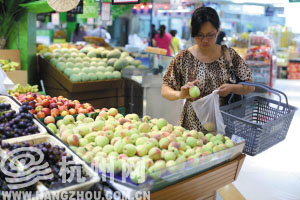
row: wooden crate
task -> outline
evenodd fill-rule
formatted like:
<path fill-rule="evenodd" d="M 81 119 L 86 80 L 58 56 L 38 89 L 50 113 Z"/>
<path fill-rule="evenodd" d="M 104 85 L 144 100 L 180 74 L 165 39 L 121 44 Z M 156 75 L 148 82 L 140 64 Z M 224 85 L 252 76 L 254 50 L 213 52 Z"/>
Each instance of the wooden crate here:
<path fill-rule="evenodd" d="M 65 75 L 57 69 L 51 64 L 46 60 L 40 56 L 39 55 L 38 60 L 40 77 L 43 79 L 43 78 L 48 77 L 52 78 L 57 81 L 57 83 L 67 91 L 73 93 L 92 91 L 97 91 L 105 89 L 124 89 L 123 84 L 124 86 L 124 80 L 120 79 L 111 80 L 97 81 L 80 82 L 76 83 L 71 82 L 71 80 Z"/>
<path fill-rule="evenodd" d="M 106 81 L 97 81 L 76 83 L 72 83 L 64 74 L 59 71 L 43 58 L 38 57 L 40 70 L 39 68 L 40 79 L 42 79 L 44 83 L 45 89 L 47 94 L 51 96 L 63 96 L 69 99 L 78 100 L 83 103 L 90 103 L 96 108 L 109 108 L 114 107 L 116 108 L 125 107 L 125 82 L 123 79 Z"/>
<path fill-rule="evenodd" d="M 236 180 L 237 178 L 243 163 L 246 155 L 242 154 L 233 160 L 210 170 L 199 174 L 193 177 L 177 183 L 177 184 L 168 187 L 156 192 L 151 193 L 151 200 L 162 200 L 166 199 L 179 200 L 185 199 L 192 200 L 211 200 L 216 199 L 216 190 Z"/>

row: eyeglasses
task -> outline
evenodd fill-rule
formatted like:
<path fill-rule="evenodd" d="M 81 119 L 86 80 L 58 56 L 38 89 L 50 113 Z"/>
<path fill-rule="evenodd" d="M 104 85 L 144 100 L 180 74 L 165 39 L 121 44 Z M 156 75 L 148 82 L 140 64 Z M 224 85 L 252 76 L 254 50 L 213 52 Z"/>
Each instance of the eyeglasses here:
<path fill-rule="evenodd" d="M 205 39 L 206 38 L 209 40 L 215 38 L 217 34 L 218 33 L 215 33 L 211 34 L 203 35 L 201 34 L 194 36 L 198 38 L 201 40 Z"/>

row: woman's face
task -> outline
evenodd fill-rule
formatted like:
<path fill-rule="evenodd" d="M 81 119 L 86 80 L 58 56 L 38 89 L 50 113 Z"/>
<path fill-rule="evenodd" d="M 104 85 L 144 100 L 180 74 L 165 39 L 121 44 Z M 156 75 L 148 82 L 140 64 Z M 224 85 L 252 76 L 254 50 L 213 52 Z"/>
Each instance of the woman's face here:
<path fill-rule="evenodd" d="M 194 37 L 195 40 L 197 44 L 200 48 L 202 48 L 206 49 L 211 47 L 215 45 L 216 41 L 216 37 L 218 32 L 214 26 L 209 22 L 207 22 L 203 24 L 199 32 L 198 31 L 198 35 Z"/>

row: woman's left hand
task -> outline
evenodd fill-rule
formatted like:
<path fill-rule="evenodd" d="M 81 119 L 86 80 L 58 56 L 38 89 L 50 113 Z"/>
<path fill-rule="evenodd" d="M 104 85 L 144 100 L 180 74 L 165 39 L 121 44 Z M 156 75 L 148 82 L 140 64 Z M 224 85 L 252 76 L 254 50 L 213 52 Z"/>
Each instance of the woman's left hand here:
<path fill-rule="evenodd" d="M 221 85 L 218 89 L 219 90 L 218 94 L 223 97 L 225 97 L 229 94 L 233 92 L 233 85 L 235 84 L 225 84 Z"/>

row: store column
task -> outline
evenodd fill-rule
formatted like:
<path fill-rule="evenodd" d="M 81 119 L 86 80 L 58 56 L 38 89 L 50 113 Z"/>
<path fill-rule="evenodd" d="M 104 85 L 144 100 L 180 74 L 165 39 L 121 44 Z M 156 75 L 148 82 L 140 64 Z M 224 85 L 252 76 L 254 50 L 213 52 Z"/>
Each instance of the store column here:
<path fill-rule="evenodd" d="M 36 70 L 37 70 L 36 59 L 36 14 L 34 13 L 26 13 L 21 19 L 17 25 L 16 23 L 16 30 L 11 36 L 9 40 L 7 45 L 9 49 L 20 49 L 21 57 L 21 64 L 22 70 L 27 70 L 28 76 L 28 83 L 30 84 L 34 84 L 38 82 Z"/>

